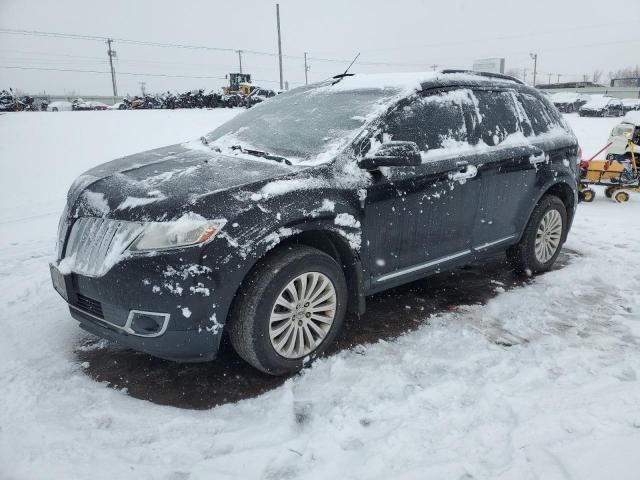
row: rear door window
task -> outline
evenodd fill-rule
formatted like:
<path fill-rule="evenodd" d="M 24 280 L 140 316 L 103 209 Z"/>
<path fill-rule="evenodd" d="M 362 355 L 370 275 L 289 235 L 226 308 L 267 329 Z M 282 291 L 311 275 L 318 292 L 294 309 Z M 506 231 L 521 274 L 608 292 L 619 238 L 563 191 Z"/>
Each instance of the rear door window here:
<path fill-rule="evenodd" d="M 560 119 L 553 115 L 540 99 L 526 93 L 518 92 L 517 98 L 524 112 L 525 120 L 523 123 L 523 130 L 526 136 L 539 135 L 547 132 L 557 126 L 562 126 Z"/>
<path fill-rule="evenodd" d="M 505 91 L 477 90 L 474 92 L 477 99 L 480 120 L 479 131 L 476 136 L 487 145 L 494 146 L 501 144 L 508 136 L 520 131 L 519 113 L 515 104 L 512 92 Z"/>

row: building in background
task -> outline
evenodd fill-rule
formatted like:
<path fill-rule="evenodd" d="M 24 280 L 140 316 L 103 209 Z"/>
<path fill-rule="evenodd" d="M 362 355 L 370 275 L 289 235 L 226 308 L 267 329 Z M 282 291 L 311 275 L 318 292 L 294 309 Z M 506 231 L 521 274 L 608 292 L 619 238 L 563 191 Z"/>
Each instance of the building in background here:
<path fill-rule="evenodd" d="M 505 70 L 505 58 L 487 58 L 485 59 L 480 59 L 473 61 L 472 71 L 486 72 L 491 73 L 504 74 Z"/>

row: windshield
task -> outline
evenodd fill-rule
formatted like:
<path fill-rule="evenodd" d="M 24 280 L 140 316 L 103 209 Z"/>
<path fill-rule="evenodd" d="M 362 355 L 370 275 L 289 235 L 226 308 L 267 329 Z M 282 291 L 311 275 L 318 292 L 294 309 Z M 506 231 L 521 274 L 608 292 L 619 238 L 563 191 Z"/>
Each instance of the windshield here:
<path fill-rule="evenodd" d="M 294 163 L 314 164 L 329 161 L 353 139 L 367 122 L 386 110 L 386 108 L 400 97 L 401 88 L 374 88 L 352 89 L 335 88 L 339 85 L 326 84 L 299 88 L 272 98 L 255 106 L 219 127 L 207 136 L 210 145 L 224 150 L 238 144 L 245 150 L 258 150 L 286 158 Z"/>
<path fill-rule="evenodd" d="M 614 128 L 611 133 L 611 136 L 624 136 L 627 138 L 631 138 L 632 135 L 635 128 L 635 126 L 630 124 L 622 123 L 614 127 Z"/>

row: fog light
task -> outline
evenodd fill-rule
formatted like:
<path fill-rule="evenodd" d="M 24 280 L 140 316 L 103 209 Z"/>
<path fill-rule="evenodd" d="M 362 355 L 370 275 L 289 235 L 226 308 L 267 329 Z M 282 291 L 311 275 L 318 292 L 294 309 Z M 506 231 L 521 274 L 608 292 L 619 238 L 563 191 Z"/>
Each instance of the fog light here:
<path fill-rule="evenodd" d="M 131 310 L 124 329 L 135 335 L 141 336 L 152 337 L 159 336 L 163 334 L 167 328 L 170 315 L 168 313 L 146 312 L 148 311 Z"/>

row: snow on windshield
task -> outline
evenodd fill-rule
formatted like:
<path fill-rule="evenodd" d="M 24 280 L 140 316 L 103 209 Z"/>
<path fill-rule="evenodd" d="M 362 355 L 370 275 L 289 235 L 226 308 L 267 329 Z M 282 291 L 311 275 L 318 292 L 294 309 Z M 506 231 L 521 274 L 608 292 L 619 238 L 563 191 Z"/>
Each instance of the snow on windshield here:
<path fill-rule="evenodd" d="M 245 150 L 257 150 L 284 157 L 293 163 L 316 164 L 323 163 L 332 159 L 358 134 L 365 124 L 383 112 L 393 103 L 406 94 L 406 90 L 398 86 L 354 89 L 341 87 L 340 82 L 335 85 L 328 83 L 322 86 L 303 87 L 275 97 L 248 110 L 210 133 L 207 138 L 211 147 L 219 148 L 225 152 L 238 145 Z"/>

